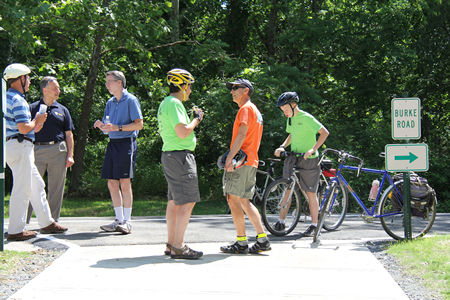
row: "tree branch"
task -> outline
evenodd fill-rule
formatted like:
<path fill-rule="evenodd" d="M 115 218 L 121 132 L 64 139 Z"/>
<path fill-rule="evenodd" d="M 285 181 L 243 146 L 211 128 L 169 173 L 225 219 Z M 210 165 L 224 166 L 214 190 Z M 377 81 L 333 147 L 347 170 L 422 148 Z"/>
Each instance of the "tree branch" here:
<path fill-rule="evenodd" d="M 189 40 L 185 41 L 178 41 L 161 45 L 156 46 L 148 49 L 147 51 L 152 51 L 157 50 L 163 48 L 175 46 L 180 44 L 184 44 L 195 43 L 199 44 L 197 41 L 193 40 Z M 118 47 L 105 50 L 99 54 L 102 56 L 110 52 L 118 50 L 129 50 L 127 47 L 123 46 L 119 47 Z"/>

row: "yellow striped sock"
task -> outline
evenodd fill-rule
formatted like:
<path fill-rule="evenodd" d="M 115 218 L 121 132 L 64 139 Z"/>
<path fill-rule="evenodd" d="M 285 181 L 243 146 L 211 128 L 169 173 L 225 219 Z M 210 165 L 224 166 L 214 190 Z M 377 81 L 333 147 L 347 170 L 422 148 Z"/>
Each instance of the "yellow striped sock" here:
<path fill-rule="evenodd" d="M 247 236 L 237 236 L 237 241 L 240 242 L 247 241 Z"/>

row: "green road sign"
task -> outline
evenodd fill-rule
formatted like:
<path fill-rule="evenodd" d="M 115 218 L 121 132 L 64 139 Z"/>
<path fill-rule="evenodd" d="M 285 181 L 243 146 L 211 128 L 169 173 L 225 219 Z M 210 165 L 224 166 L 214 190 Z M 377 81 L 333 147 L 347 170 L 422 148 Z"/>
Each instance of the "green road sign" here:
<path fill-rule="evenodd" d="M 391 104 L 391 115 L 392 139 L 397 140 L 420 139 L 421 135 L 421 123 L 420 100 L 419 98 L 393 98 Z"/>
<path fill-rule="evenodd" d="M 403 172 L 410 171 L 428 171 L 428 148 L 427 144 L 389 144 L 385 146 L 386 159 L 385 157 L 386 170 L 389 171 Z"/>

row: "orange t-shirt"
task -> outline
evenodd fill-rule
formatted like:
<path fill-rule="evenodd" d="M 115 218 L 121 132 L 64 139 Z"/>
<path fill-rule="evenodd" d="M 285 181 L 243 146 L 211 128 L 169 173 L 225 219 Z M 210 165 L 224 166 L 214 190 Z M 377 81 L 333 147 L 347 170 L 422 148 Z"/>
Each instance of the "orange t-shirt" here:
<path fill-rule="evenodd" d="M 241 149 L 247 154 L 247 161 L 244 165 L 252 166 L 258 168 L 258 152 L 262 136 L 263 126 L 263 119 L 261 114 L 256 106 L 250 101 L 245 103 L 245 104 L 241 106 L 237 114 L 233 127 L 233 132 L 231 144 L 232 146 L 238 134 L 239 128 L 242 124 L 248 126 L 248 130 Z"/>

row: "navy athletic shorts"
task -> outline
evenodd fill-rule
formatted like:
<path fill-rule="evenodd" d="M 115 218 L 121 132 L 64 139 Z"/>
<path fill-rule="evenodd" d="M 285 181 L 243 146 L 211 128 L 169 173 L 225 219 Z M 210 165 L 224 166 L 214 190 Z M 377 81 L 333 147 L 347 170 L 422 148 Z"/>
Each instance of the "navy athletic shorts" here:
<path fill-rule="evenodd" d="M 110 139 L 110 140 L 107 146 L 106 152 L 102 169 L 101 178 L 104 179 L 113 179 L 118 180 L 122 178 L 133 178 L 134 175 L 135 163 L 137 152 L 137 145 L 136 138 L 123 138 L 121 139 Z"/>

